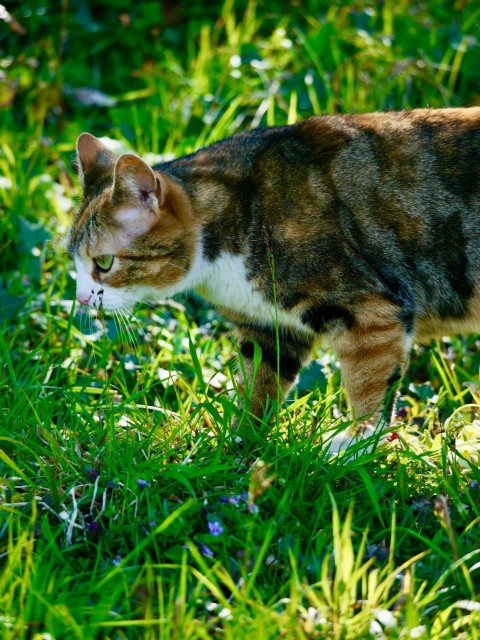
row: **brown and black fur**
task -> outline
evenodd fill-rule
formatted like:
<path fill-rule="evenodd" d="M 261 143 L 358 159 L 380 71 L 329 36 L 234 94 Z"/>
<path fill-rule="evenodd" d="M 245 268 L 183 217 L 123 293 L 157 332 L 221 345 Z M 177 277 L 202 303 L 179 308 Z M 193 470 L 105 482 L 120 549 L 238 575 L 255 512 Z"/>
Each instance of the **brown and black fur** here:
<path fill-rule="evenodd" d="M 252 371 L 253 339 L 262 347 L 262 360 L 251 401 L 253 412 L 261 416 L 267 396 L 276 397 L 277 337 L 280 343 L 279 366 L 281 388 L 286 393 L 305 364 L 318 337 L 326 337 L 339 357 L 343 378 L 356 418 L 379 410 L 390 415 L 392 409 L 381 405 L 406 368 L 410 339 L 424 341 L 436 335 L 480 330 L 480 108 L 321 116 L 290 126 L 258 129 L 228 138 L 188 156 L 153 168 L 167 196 L 165 201 L 184 230 L 171 241 L 183 255 L 181 264 L 188 268 L 190 244 L 182 239 L 192 224 L 202 234 L 204 258 L 212 262 L 223 252 L 243 256 L 250 280 L 266 299 L 298 318 L 305 331 L 283 326 L 277 335 L 273 324 L 253 322 L 248 314 L 219 307 L 236 326 L 248 373 Z M 111 189 L 114 159 L 109 158 L 110 168 L 91 166 L 84 179 L 85 200 L 78 213 L 69 239 L 72 253 L 86 219 L 95 216 L 108 226 L 102 198 L 112 207 Z M 167 249 L 160 224 L 139 240 L 139 248 L 148 257 Z M 145 260 L 134 267 L 148 275 Z"/>

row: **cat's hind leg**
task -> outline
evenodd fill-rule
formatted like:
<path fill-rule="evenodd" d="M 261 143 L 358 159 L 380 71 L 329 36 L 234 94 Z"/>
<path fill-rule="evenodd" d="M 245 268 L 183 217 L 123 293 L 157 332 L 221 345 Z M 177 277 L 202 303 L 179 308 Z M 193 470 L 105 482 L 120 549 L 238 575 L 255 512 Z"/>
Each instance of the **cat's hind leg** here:
<path fill-rule="evenodd" d="M 363 302 L 356 310 L 355 320 L 351 327 L 340 330 L 331 336 L 331 342 L 340 362 L 342 377 L 353 413 L 354 423 L 344 434 L 339 434 L 331 443 L 331 452 L 346 448 L 350 443 L 364 439 L 370 435 L 376 435 L 378 443 L 386 441 L 389 435 L 388 429 L 393 419 L 397 387 L 406 367 L 411 344 L 409 324 L 402 319 L 402 313 L 400 308 L 381 298 L 373 297 Z"/>

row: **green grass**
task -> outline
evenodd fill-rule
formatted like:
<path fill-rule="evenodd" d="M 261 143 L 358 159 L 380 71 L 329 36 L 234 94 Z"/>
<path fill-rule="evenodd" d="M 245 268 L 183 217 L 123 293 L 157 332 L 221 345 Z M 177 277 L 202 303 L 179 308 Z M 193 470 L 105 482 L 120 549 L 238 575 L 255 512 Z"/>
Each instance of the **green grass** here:
<path fill-rule="evenodd" d="M 98 318 L 74 308 L 73 267 L 60 245 L 77 192 L 72 160 L 75 140 L 81 130 L 106 135 L 143 154 L 182 154 L 249 126 L 283 124 L 317 112 L 476 104 L 480 95 L 478 68 L 480 8 L 473 2 L 324 3 L 312 0 L 285 9 L 284 3 L 180 3 L 180 23 L 158 14 L 157 3 L 143 3 L 135 9 L 109 2 L 67 4 L 27 1 L 14 14 L 28 34 L 5 32 L 0 37 L 6 56 L 0 61 L 6 82 L 0 92 L 0 371 L 0 635 L 1 639 L 241 639 L 478 638 L 480 634 L 480 391 L 478 336 L 455 337 L 413 351 L 409 374 L 401 388 L 396 441 L 372 453 L 352 449 L 338 458 L 328 454 L 328 439 L 345 421 L 346 405 L 336 358 L 324 349 L 303 373 L 297 391 L 274 417 L 270 429 L 259 429 L 237 408 L 234 374 L 237 366 L 230 328 L 200 301 L 190 297 L 138 309 L 130 320 Z M 103 91 L 103 96 L 87 95 L 99 104 L 87 105 L 78 87 Z M 230 425 L 240 419 L 244 441 L 237 441 Z"/>

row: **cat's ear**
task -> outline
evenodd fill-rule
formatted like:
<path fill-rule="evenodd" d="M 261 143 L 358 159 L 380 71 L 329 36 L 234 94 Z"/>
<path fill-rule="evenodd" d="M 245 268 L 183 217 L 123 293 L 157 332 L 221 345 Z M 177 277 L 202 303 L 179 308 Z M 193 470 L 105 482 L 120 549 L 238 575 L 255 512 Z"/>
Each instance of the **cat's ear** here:
<path fill-rule="evenodd" d="M 76 147 L 77 151 L 77 162 L 80 180 L 84 191 L 100 191 L 111 179 L 116 160 L 116 156 L 99 140 L 94 136 L 88 133 L 82 133 L 78 138 Z"/>
<path fill-rule="evenodd" d="M 111 196 L 111 201 L 116 207 L 115 216 L 129 234 L 136 236 L 150 231 L 160 218 L 160 209 L 164 201 L 165 192 L 160 178 L 154 172 L 149 165 L 136 155 L 126 153 L 118 159 L 115 166 L 113 190 Z"/>
<path fill-rule="evenodd" d="M 115 166 L 114 177 L 114 183 L 112 197 L 114 201 L 121 202 L 127 199 L 136 199 L 142 204 L 152 207 L 155 209 L 163 204 L 164 192 L 159 179 L 149 165 L 136 155 L 127 153 L 118 158 Z"/>

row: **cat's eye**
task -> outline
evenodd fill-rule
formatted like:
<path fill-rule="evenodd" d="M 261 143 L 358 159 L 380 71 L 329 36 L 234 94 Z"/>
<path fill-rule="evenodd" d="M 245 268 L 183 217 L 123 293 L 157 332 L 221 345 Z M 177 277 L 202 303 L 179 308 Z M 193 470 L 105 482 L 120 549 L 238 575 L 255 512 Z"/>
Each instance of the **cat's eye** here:
<path fill-rule="evenodd" d="M 97 268 L 101 271 L 106 272 L 110 270 L 112 266 L 114 260 L 114 256 L 110 255 L 104 255 L 94 258 L 94 260 L 95 264 L 96 262 Z"/>

